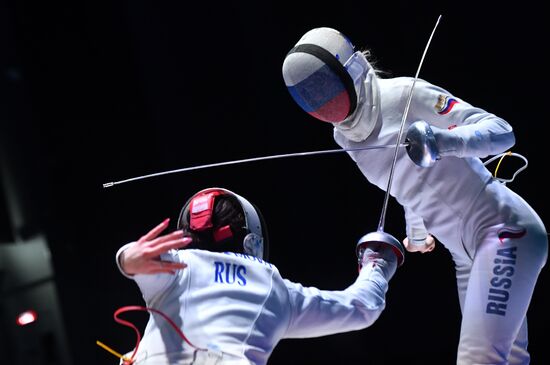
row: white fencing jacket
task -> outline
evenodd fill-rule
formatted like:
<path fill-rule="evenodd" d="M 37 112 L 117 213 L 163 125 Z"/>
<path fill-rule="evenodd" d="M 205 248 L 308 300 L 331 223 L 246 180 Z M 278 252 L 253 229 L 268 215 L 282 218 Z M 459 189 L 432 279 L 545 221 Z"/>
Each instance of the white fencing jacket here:
<path fill-rule="evenodd" d="M 164 318 L 157 314 L 151 314 L 136 356 L 136 364 L 207 364 L 214 356 L 216 364 L 265 364 L 277 343 L 284 338 L 297 338 L 314 337 L 362 329 L 369 326 L 378 318 L 385 306 L 385 294 L 389 287 L 384 270 L 377 266 L 365 265 L 352 285 L 341 291 L 327 291 L 301 285 L 282 278 L 276 267 L 270 263 L 249 255 L 230 253 L 217 253 L 194 249 L 173 250 L 163 255 L 161 259 L 187 263 L 187 268 L 178 271 L 175 275 L 161 274 L 131 276 L 124 273 L 119 263 L 119 257 L 126 245 L 117 252 L 117 263 L 122 273 L 136 282 L 142 292 L 146 305 L 162 312 L 174 321 L 193 345 L 206 351 L 197 351 L 183 340 Z"/>
<path fill-rule="evenodd" d="M 480 159 L 506 151 L 516 142 L 511 126 L 504 120 L 480 108 L 475 107 L 445 90 L 419 79 L 415 85 L 401 143 L 408 128 L 413 122 L 421 120 L 439 128 L 448 129 L 460 142 L 455 155 L 443 157 L 430 167 L 418 167 L 408 156 L 405 148 L 399 148 L 390 193 L 405 208 L 406 232 L 408 237 L 419 238 L 429 232 L 449 250 L 455 262 L 458 291 L 462 313 L 462 323 L 457 364 L 528 364 L 526 314 L 538 276 L 548 257 L 548 239 L 545 227 L 536 212 L 517 194 L 494 178 Z M 401 77 L 389 79 L 379 79 L 366 87 L 373 93 L 374 104 L 365 103 L 349 123 L 375 124 L 374 128 L 367 138 L 359 142 L 344 137 L 346 132 L 334 128 L 334 139 L 342 148 L 351 149 L 396 143 L 413 78 Z M 382 148 L 348 152 L 368 181 L 386 191 L 395 149 Z"/>

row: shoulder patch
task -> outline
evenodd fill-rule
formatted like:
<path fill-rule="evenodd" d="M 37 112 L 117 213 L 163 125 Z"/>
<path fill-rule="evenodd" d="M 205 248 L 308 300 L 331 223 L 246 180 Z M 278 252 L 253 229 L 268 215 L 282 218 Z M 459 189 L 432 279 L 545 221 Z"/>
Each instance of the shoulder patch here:
<path fill-rule="evenodd" d="M 440 94 L 438 98 L 437 102 L 434 106 L 438 114 L 443 115 L 449 113 L 452 109 L 458 102 L 457 100 L 447 95 Z"/>

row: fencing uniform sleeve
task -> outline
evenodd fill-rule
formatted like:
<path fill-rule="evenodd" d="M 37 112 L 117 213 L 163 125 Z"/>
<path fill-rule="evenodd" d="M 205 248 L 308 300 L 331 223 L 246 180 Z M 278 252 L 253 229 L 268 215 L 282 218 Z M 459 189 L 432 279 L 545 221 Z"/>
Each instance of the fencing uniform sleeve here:
<path fill-rule="evenodd" d="M 431 126 L 435 137 L 440 156 L 477 157 L 482 158 L 504 152 L 515 144 L 515 138 L 511 125 L 502 119 L 482 109 L 473 106 L 461 99 L 452 95 L 448 91 L 424 81 L 420 81 L 417 90 L 413 107 L 419 116 Z"/>
<path fill-rule="evenodd" d="M 126 273 L 123 269 L 120 261 L 122 253 L 135 242 L 123 245 L 116 253 L 116 264 L 122 274 L 126 277 L 135 281 L 143 294 L 143 298 L 147 301 L 167 288 L 175 279 L 176 275 L 164 273 L 158 274 L 141 274 L 131 275 Z M 179 261 L 179 257 L 176 250 L 170 250 L 169 252 L 161 255 L 161 260 L 166 261 Z"/>
<path fill-rule="evenodd" d="M 425 244 L 428 233 L 427 229 L 425 227 L 423 219 L 419 216 L 412 212 L 412 210 L 406 206 L 403 206 L 405 214 L 406 228 L 406 234 L 411 244 L 421 245 Z"/>
<path fill-rule="evenodd" d="M 383 267 L 372 265 L 365 265 L 354 283 L 343 291 L 334 291 L 322 290 L 312 287 L 307 287 L 285 280 L 290 293 L 291 319 L 285 338 L 300 338 L 315 337 L 363 329 L 373 324 L 380 315 L 385 307 L 385 295 L 388 289 L 388 279 Z"/>
<path fill-rule="evenodd" d="M 116 263 L 118 268 L 121 273 L 121 274 L 130 279 L 134 279 L 133 275 L 131 275 L 125 272 L 120 261 L 121 259 L 122 253 L 129 247 L 134 243 L 129 243 L 124 245 L 120 248 L 119 249 L 116 254 Z"/>

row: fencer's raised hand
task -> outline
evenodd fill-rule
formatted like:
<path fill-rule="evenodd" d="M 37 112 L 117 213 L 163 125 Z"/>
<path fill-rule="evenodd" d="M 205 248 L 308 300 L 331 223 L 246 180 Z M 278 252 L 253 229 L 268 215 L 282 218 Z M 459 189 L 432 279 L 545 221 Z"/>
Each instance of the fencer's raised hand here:
<path fill-rule="evenodd" d="M 185 268 L 187 264 L 168 261 L 160 261 L 160 255 L 170 250 L 185 247 L 191 242 L 191 238 L 187 237 L 183 237 L 183 232 L 179 230 L 160 236 L 159 235 L 168 227 L 169 219 L 166 219 L 143 236 L 131 245 L 121 254 L 120 261 L 121 266 L 125 273 L 132 275 L 137 274 L 145 274 L 168 273 L 174 274 L 177 270 Z"/>
<path fill-rule="evenodd" d="M 423 242 L 414 242 L 407 237 L 403 240 L 403 244 L 405 248 L 408 252 L 417 252 L 424 253 L 433 251 L 435 247 L 435 240 L 433 236 L 428 234 L 426 238 Z"/>

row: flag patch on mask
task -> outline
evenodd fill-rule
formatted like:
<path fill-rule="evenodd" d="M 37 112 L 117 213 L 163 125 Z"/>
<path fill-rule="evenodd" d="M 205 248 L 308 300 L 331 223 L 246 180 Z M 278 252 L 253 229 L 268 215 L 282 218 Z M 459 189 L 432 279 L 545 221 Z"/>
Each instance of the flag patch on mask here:
<path fill-rule="evenodd" d="M 447 95 L 439 95 L 437 103 L 435 104 L 435 108 L 438 114 L 443 115 L 449 113 L 452 109 L 458 102 L 457 100 Z"/>

